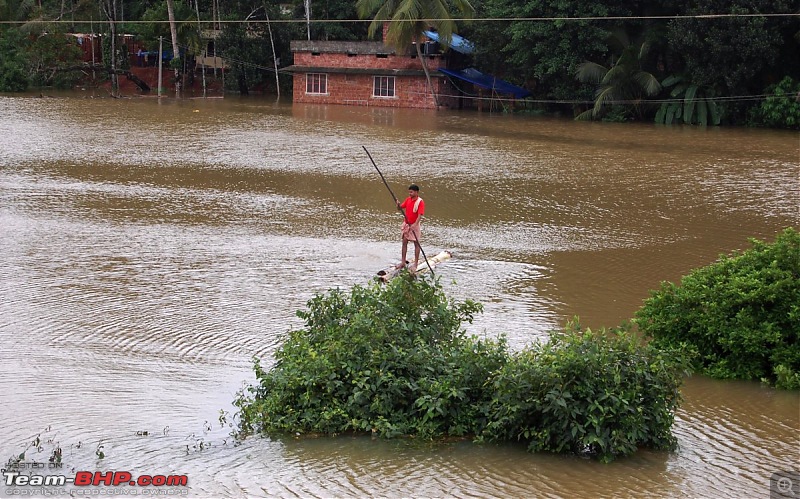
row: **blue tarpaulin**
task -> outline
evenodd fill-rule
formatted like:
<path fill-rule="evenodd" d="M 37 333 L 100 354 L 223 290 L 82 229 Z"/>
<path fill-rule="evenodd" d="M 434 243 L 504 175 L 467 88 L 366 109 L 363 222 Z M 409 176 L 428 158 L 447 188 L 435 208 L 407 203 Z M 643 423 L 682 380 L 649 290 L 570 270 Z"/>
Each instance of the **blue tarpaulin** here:
<path fill-rule="evenodd" d="M 452 34 L 450 40 L 449 47 L 458 52 L 467 55 L 473 54 L 474 49 L 473 43 L 456 34 Z M 424 31 L 425 36 L 436 42 L 442 43 L 437 32 L 429 31 Z"/>
<path fill-rule="evenodd" d="M 525 89 L 514 85 L 496 77 L 484 74 L 473 68 L 469 68 L 457 71 L 440 68 L 437 70 L 446 75 L 453 77 L 472 83 L 481 88 L 491 90 L 501 94 L 510 94 L 517 98 L 523 98 L 532 94 Z"/>

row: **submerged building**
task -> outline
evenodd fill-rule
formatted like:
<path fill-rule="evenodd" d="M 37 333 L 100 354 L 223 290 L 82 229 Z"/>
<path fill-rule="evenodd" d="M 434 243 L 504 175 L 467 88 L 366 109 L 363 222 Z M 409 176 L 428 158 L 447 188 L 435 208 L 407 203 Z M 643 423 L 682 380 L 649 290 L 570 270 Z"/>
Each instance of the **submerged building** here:
<path fill-rule="evenodd" d="M 527 90 L 468 67 L 473 48 L 470 42 L 454 33 L 444 51 L 437 33 L 427 30 L 420 46 L 421 60 L 413 43 L 405 52 L 399 53 L 385 44 L 386 29 L 384 25 L 384 42 L 322 41 L 292 41 L 290 46 L 294 58 L 293 65 L 282 70 L 293 74 L 293 102 L 342 105 L 440 109 L 482 108 L 487 101 L 511 101 L 531 95 Z M 430 86 L 423 65 L 424 59 L 430 76 Z"/>

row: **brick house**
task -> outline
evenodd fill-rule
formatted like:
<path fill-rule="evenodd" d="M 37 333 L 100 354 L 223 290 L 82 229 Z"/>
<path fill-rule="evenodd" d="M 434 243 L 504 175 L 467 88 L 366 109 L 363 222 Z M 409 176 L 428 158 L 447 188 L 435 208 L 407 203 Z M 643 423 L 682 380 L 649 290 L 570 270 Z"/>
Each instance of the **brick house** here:
<path fill-rule="evenodd" d="M 404 53 L 399 53 L 382 42 L 324 41 L 291 41 L 290 47 L 294 58 L 293 65 L 282 70 L 293 74 L 293 102 L 366 106 L 436 109 L 436 101 L 429 88 L 422 64 L 413 45 Z M 439 107 L 456 107 L 458 103 L 450 80 L 437 69 L 446 66 L 450 58 L 439 50 L 439 44 L 426 39 L 421 47 L 431 78 L 431 83 L 437 95 Z"/>

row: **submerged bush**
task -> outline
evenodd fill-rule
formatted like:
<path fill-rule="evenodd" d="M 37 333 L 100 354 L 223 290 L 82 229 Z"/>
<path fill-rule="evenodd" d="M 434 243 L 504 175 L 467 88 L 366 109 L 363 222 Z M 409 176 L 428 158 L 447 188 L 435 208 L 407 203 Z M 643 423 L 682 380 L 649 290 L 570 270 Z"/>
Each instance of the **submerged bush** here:
<path fill-rule="evenodd" d="M 800 388 L 800 234 L 789 227 L 770 244 L 752 239 L 753 248 L 743 252 L 721 257 L 713 264 L 693 271 L 682 279 L 680 285 L 664 282 L 659 290 L 653 292 L 635 316 L 640 330 L 652 336 L 658 346 L 691 345 L 698 353 L 695 367 L 703 373 L 720 378 L 761 380 L 781 388 Z"/>
<path fill-rule="evenodd" d="M 305 320 L 305 329 L 290 332 L 276 353 L 276 364 L 267 372 L 256 363 L 258 385 L 238 399 L 243 429 L 269 432 L 338 433 L 349 431 L 374 432 L 386 437 L 410 434 L 432 437 L 473 434 L 481 425 L 484 417 L 477 411 L 486 396 L 483 386 L 490 373 L 501 367 L 506 357 L 504 341 L 483 341 L 466 335 L 461 328 L 462 322 L 470 322 L 482 306 L 472 301 L 457 303 L 448 301 L 439 285 L 422 280 L 396 278 L 384 286 L 376 283 L 366 287 L 355 286 L 349 296 L 339 290 L 316 296 L 307 303 L 308 310 L 297 314 Z"/>
<path fill-rule="evenodd" d="M 480 304 L 468 300 L 460 304 L 446 298 L 438 282 L 398 278 L 385 285 L 355 286 L 348 295 L 338 289 L 313 297 L 298 314 L 305 322 L 304 328 L 289 332 L 275 354 L 275 364 L 267 371 L 255 360 L 257 383 L 241 391 L 236 398 L 240 435 L 256 432 L 271 434 L 336 434 L 344 432 L 373 433 L 383 437 L 408 436 L 432 438 L 468 436 L 480 440 L 528 442 L 530 450 L 588 454 L 606 461 L 635 451 L 638 446 L 669 449 L 675 441 L 670 432 L 681 379 L 682 355 L 664 354 L 638 341 L 624 329 L 596 334 L 571 327 L 546 342 L 516 354 L 509 354 L 504 337 L 486 341 L 466 334 L 460 327 L 482 309 Z"/>
<path fill-rule="evenodd" d="M 494 440 L 520 440 L 528 443 L 529 450 L 587 454 L 604 461 L 635 452 L 640 446 L 663 450 L 675 448 L 675 439 L 671 432 L 675 412 L 680 402 L 679 388 L 689 362 L 683 350 L 661 351 L 640 341 L 624 327 L 609 331 L 581 331 L 576 324 L 569 324 L 566 331 L 553 334 L 549 341 L 514 355 L 492 379 L 494 396 L 489 407 L 489 423 L 482 436 Z"/>

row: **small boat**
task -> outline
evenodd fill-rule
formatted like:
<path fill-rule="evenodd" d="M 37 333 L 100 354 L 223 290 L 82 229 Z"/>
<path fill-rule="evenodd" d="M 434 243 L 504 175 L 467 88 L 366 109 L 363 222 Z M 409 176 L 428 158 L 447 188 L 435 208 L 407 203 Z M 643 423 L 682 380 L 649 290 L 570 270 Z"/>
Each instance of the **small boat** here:
<path fill-rule="evenodd" d="M 428 273 L 439 264 L 449 260 L 452 256 L 451 252 L 445 250 L 433 257 L 427 259 L 428 265 L 423 258 L 419 264 L 419 268 L 414 269 L 412 264 L 410 267 L 406 261 L 406 267 L 397 268 L 394 264 L 385 269 L 378 271 L 376 278 L 377 279 L 383 282 L 387 282 L 398 275 L 402 271 L 407 269 L 412 275 L 416 275 Z M 428 264 L 431 266 L 429 270 Z"/>

